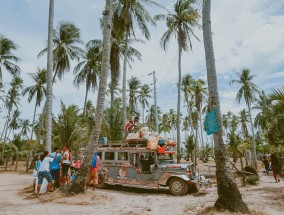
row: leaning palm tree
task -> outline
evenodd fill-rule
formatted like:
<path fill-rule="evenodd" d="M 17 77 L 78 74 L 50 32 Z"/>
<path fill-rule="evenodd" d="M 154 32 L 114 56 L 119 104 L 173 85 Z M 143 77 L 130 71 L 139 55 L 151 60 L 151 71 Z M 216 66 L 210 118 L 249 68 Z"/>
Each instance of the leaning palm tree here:
<path fill-rule="evenodd" d="M 112 22 L 111 24 L 112 16 L 112 0 L 106 0 L 106 6 L 103 15 L 104 15 L 103 22 L 103 45 L 102 64 L 101 69 L 99 86 L 97 103 L 96 110 L 95 119 L 96 121 L 95 126 L 92 132 L 87 146 L 85 152 L 84 160 L 79 172 L 78 173 L 75 180 L 70 183 L 65 187 L 64 192 L 69 193 L 80 193 L 84 192 L 85 188 L 85 183 L 87 175 L 89 171 L 90 164 L 91 164 L 94 152 L 98 144 L 99 137 L 101 129 L 103 118 L 104 106 L 105 100 L 107 87 L 108 71 L 110 67 L 110 56 L 111 42 L 111 38 Z"/>
<path fill-rule="evenodd" d="M 249 213 L 249 209 L 243 201 L 240 193 L 232 173 L 230 169 L 228 152 L 226 147 L 224 144 L 222 136 L 222 129 L 221 129 L 218 132 L 214 133 L 214 145 L 216 168 L 217 185 L 218 193 L 218 198 L 215 203 L 214 207 L 218 209 L 227 209 L 231 211 L 238 211 L 244 213 Z M 217 118 L 219 127 L 222 128 L 222 122 L 219 97 L 217 78 L 213 45 L 211 25 L 211 0 L 204 0 L 203 2 L 202 19 L 203 33 L 206 63 L 209 94 L 210 108 L 216 108 L 217 112 Z"/>
<path fill-rule="evenodd" d="M 181 119 L 180 121 L 181 85 L 181 73 L 182 75 L 181 66 L 181 61 L 182 51 L 187 51 L 189 48 L 192 49 L 191 36 L 193 36 L 197 38 L 193 32 L 193 28 L 198 25 L 197 20 L 198 22 L 199 15 L 197 11 L 193 8 L 193 4 L 197 1 L 195 0 L 178 0 L 174 5 L 174 13 L 162 14 L 155 16 L 155 20 L 162 20 L 166 19 L 167 31 L 163 35 L 161 39 L 161 43 L 162 47 L 166 50 L 169 42 L 172 36 L 175 36 L 177 40 L 179 57 L 178 64 L 178 91 L 177 114 L 177 147 L 178 157 L 177 161 L 180 162 L 181 139 L 180 136 L 181 128 L 180 130 Z"/>
<path fill-rule="evenodd" d="M 2 71 L 4 67 L 11 75 L 16 76 L 14 75 L 19 75 L 20 71 L 20 69 L 16 63 L 18 63 L 20 60 L 21 59 L 17 57 L 11 52 L 14 51 L 17 49 L 17 45 L 12 41 L 11 40 L 0 35 L 0 88 L 3 87 L 3 83 L 2 76 L 3 76 Z"/>
<path fill-rule="evenodd" d="M 115 2 L 114 18 L 115 17 L 113 24 L 113 31 L 115 34 L 123 29 L 124 39 L 124 49 L 123 72 L 122 95 L 123 108 L 122 106 L 123 120 L 123 124 L 126 124 L 127 120 L 126 105 L 126 84 L 127 56 L 129 42 L 129 39 L 131 35 L 135 37 L 134 29 L 134 25 L 135 21 L 144 36 L 147 40 L 150 39 L 150 33 L 146 24 L 150 22 L 150 23 L 155 24 L 149 13 L 146 9 L 144 5 L 159 5 L 151 0 L 119 0 Z"/>
<path fill-rule="evenodd" d="M 37 69 L 39 70 L 35 73 L 29 73 L 30 77 L 32 78 L 35 83 L 36 84 L 25 88 L 22 93 L 24 95 L 28 94 L 28 102 L 30 103 L 35 96 L 36 98 L 34 110 L 32 125 L 31 135 L 30 140 L 34 139 L 33 138 L 33 134 L 34 130 L 35 119 L 37 107 L 40 107 L 40 105 L 43 99 L 46 95 L 46 86 L 45 88 L 46 80 L 46 75 L 47 71 L 44 69 Z"/>
<path fill-rule="evenodd" d="M 149 106 L 148 98 L 149 100 L 151 97 L 150 93 L 151 93 L 152 90 L 151 89 L 149 86 L 150 85 L 145 84 L 143 85 L 142 85 L 138 93 L 138 99 L 140 104 L 142 108 L 142 116 L 143 126 L 145 123 L 145 115 L 144 117 L 145 108 Z"/>
<path fill-rule="evenodd" d="M 255 134 L 254 129 L 253 122 L 251 114 L 251 107 L 252 103 L 256 100 L 256 94 L 260 92 L 259 88 L 253 83 L 253 79 L 256 75 L 251 75 L 251 73 L 250 69 L 244 68 L 241 73 L 238 73 L 238 79 L 233 80 L 232 79 L 231 84 L 235 83 L 241 85 L 241 87 L 238 92 L 236 96 L 236 99 L 239 104 L 244 97 L 248 110 L 253 139 L 253 160 L 252 158 L 253 163 L 252 163 L 255 168 L 257 168 L 256 148 Z"/>
<path fill-rule="evenodd" d="M 83 60 L 77 64 L 77 65 L 74 69 L 74 74 L 76 75 L 74 79 L 74 84 L 77 86 L 82 85 L 80 84 L 85 83 L 86 87 L 84 106 L 83 110 L 83 114 L 85 114 L 88 94 L 91 88 L 94 92 L 97 85 L 98 80 L 99 71 L 101 67 L 102 47 L 102 41 L 100 40 L 93 40 L 92 43 L 88 43 L 86 47 L 86 52 L 83 56 Z"/>

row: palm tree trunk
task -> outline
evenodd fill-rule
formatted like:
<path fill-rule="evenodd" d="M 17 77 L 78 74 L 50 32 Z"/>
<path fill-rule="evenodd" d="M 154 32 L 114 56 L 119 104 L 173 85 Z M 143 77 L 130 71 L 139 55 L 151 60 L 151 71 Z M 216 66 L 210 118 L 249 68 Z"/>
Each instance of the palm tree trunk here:
<path fill-rule="evenodd" d="M 83 115 L 85 115 L 86 109 L 87 100 L 88 94 L 88 90 L 89 88 L 87 83 L 86 86 L 86 90 L 85 95 L 84 106 L 83 111 Z"/>
<path fill-rule="evenodd" d="M 89 143 L 86 148 L 85 153 L 84 159 L 81 167 L 77 175 L 75 180 L 68 184 L 65 188 L 63 192 L 66 193 L 77 193 L 75 194 L 81 193 L 85 191 L 85 183 L 87 175 L 89 171 L 93 156 L 94 152 L 97 147 L 102 124 L 104 107 L 106 94 L 108 74 L 108 70 L 110 69 L 110 60 L 111 38 L 111 32 L 112 22 L 111 24 L 112 16 L 112 0 L 106 0 L 106 5 L 104 13 L 103 43 L 102 63 L 101 70 L 99 86 L 97 102 L 95 118 L 96 122 L 90 138 Z"/>
<path fill-rule="evenodd" d="M 249 209 L 243 201 L 241 195 L 237 186 L 233 175 L 230 170 L 229 155 L 226 146 L 223 142 L 222 135 L 222 120 L 221 116 L 219 96 L 217 79 L 215 63 L 213 43 L 212 39 L 211 20 L 211 0 L 203 0 L 202 23 L 203 29 L 203 33 L 205 53 L 207 71 L 207 75 L 209 94 L 209 102 L 210 108 L 216 108 L 217 112 L 217 117 L 220 130 L 214 134 L 215 155 L 218 198 L 215 203 L 214 207 L 218 209 L 226 209 L 230 211 L 236 211 L 244 213 L 249 213 Z"/>
<path fill-rule="evenodd" d="M 256 147 L 255 134 L 254 129 L 251 113 L 251 107 L 249 103 L 248 105 L 248 110 L 250 121 L 252 132 L 253 140 L 253 144 L 252 159 L 252 166 L 256 168 L 257 170 L 257 162 Z"/>
<path fill-rule="evenodd" d="M 123 69 L 123 75 L 122 92 L 122 104 L 123 122 L 123 126 L 126 125 L 127 121 L 126 104 L 126 76 L 127 64 L 127 60 L 128 42 L 129 31 L 130 30 L 126 29 L 125 34 L 125 42 L 124 40 L 125 46 L 124 54 Z"/>
<path fill-rule="evenodd" d="M 33 138 L 34 126 L 36 113 L 37 107 L 37 102 L 36 100 L 34 111 L 33 119 L 32 124 L 32 128 L 30 140 L 34 139 Z"/>
<path fill-rule="evenodd" d="M 8 115 L 7 118 L 6 118 L 3 130 L 1 134 L 1 137 L 0 139 L 1 141 L 5 132 L 6 127 L 8 123 Z"/>
<path fill-rule="evenodd" d="M 52 98 L 53 94 L 52 92 L 53 82 L 52 78 L 53 64 L 53 29 L 54 9 L 54 0 L 50 0 L 49 11 L 48 32 L 48 43 L 47 64 L 47 82 L 46 86 L 47 90 L 46 105 L 47 105 L 46 112 L 46 136 L 45 149 L 50 152 L 51 152 L 52 138 Z"/>
<path fill-rule="evenodd" d="M 9 109 L 8 114 L 5 127 L 5 131 L 3 144 L 2 151 L 1 160 L 3 163 L 4 158 L 5 146 L 6 142 L 6 138 L 8 127 L 8 122 L 10 118 L 11 110 L 10 111 Z"/>
<path fill-rule="evenodd" d="M 200 130 L 201 138 L 202 148 L 204 148 L 204 144 L 203 133 L 203 127 L 202 123 L 203 125 L 202 120 L 202 115 L 201 111 L 199 111 L 200 123 Z"/>
<path fill-rule="evenodd" d="M 177 110 L 177 163 L 180 163 L 181 146 L 180 129 L 180 124 L 181 122 L 180 117 L 180 113 L 181 95 L 181 61 L 182 49 L 180 41 L 180 38 L 178 43 L 179 47 L 179 51 L 178 68 L 179 75 L 178 78 L 178 93 Z"/>

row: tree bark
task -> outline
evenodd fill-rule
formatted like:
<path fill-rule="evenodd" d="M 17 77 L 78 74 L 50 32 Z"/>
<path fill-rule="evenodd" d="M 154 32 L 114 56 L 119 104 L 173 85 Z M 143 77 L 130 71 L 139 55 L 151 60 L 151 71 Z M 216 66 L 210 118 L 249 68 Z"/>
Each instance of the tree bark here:
<path fill-rule="evenodd" d="M 243 201 L 240 193 L 230 169 L 228 152 L 226 146 L 223 142 L 222 135 L 222 123 L 220 107 L 217 79 L 213 46 L 211 26 L 211 0 L 203 0 L 203 9 L 202 13 L 203 29 L 203 33 L 205 53 L 207 71 L 207 75 L 209 94 L 209 99 L 210 108 L 212 107 L 217 109 L 217 114 L 218 122 L 220 129 L 218 132 L 214 133 L 214 141 L 216 169 L 217 184 L 218 194 L 218 198 L 214 206 L 217 209 L 226 209 L 233 212 L 238 211 L 244 213 L 249 213 L 249 209 Z"/>
<path fill-rule="evenodd" d="M 8 127 L 9 120 L 10 118 L 11 110 L 9 110 L 8 114 L 5 128 L 6 130 L 5 131 L 3 144 L 2 151 L 1 160 L 3 163 L 4 159 L 4 155 L 5 149 L 6 139 Z"/>
<path fill-rule="evenodd" d="M 85 191 L 85 183 L 88 172 L 89 174 L 90 166 L 94 153 L 97 147 L 102 123 L 104 107 L 106 94 L 108 74 L 108 70 L 110 69 L 110 49 L 111 45 L 112 13 L 112 0 L 106 0 L 106 5 L 105 10 L 103 13 L 104 17 L 103 40 L 103 45 L 102 64 L 100 76 L 100 80 L 98 94 L 96 110 L 95 118 L 96 120 L 95 126 L 93 130 L 90 138 L 89 143 L 86 148 L 83 162 L 81 168 L 76 176 L 75 180 L 70 183 L 64 188 L 63 192 L 66 194 L 70 194 L 74 193 L 76 194 L 81 193 Z"/>
<path fill-rule="evenodd" d="M 46 83 L 47 88 L 46 107 L 47 105 L 46 112 L 46 136 L 45 149 L 50 152 L 51 152 L 52 138 L 52 98 L 53 94 L 52 91 L 53 83 L 52 79 L 53 63 L 53 29 L 54 9 L 54 0 L 50 0 L 49 11 L 48 32 L 48 43 L 47 64 L 47 85 Z"/>
<path fill-rule="evenodd" d="M 180 124 L 181 122 L 180 117 L 180 113 L 181 95 L 181 64 L 182 48 L 180 40 L 180 37 L 178 40 L 178 50 L 179 54 L 178 63 L 178 93 L 177 110 L 177 163 L 180 163 L 181 157 L 180 158 L 181 150 L 181 145 L 180 128 Z M 179 35 L 180 33 L 180 28 L 178 34 Z"/>
<path fill-rule="evenodd" d="M 123 75 L 122 92 L 122 110 L 123 116 L 122 114 L 123 120 L 123 126 L 125 126 L 127 122 L 126 102 L 126 80 L 127 60 L 128 42 L 129 31 L 130 30 L 126 29 L 125 34 L 125 42 L 124 40 L 125 46 L 124 53 L 123 70 Z M 124 132 L 125 134 L 125 131 Z"/>
<path fill-rule="evenodd" d="M 83 111 L 83 115 L 85 115 L 86 109 L 87 100 L 88 94 L 88 84 L 86 84 L 86 90 L 85 95 L 84 106 Z"/>
<path fill-rule="evenodd" d="M 248 110 L 250 121 L 252 131 L 253 141 L 252 159 L 252 166 L 257 169 L 257 163 L 256 148 L 255 134 L 254 129 L 252 118 L 251 113 L 251 107 L 249 103 L 248 105 Z"/>
<path fill-rule="evenodd" d="M 36 102 L 34 112 L 33 118 L 32 125 L 31 137 L 30 139 L 31 141 L 33 137 L 34 125 L 35 119 L 37 107 L 37 100 Z"/>

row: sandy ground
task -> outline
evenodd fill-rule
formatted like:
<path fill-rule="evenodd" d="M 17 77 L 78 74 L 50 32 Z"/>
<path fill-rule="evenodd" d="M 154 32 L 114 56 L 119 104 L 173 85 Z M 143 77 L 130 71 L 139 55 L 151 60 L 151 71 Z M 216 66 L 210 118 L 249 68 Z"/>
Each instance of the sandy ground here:
<path fill-rule="evenodd" d="M 32 193 L 29 187 L 32 183 L 32 179 L 31 175 L 7 173 L 2 173 L 0 176 L 0 215 L 13 214 L 63 214 L 97 214 L 112 215 L 123 214 L 127 215 L 146 214 L 164 215 L 195 214 L 228 214 L 228 212 L 215 212 L 212 208 L 217 198 L 216 184 L 206 190 L 194 195 L 189 195 L 178 197 L 170 195 L 169 190 L 152 190 L 133 188 L 118 186 L 108 186 L 107 189 L 101 190 L 91 191 L 91 189 L 84 194 L 72 197 L 62 197 L 60 193 L 56 192 L 46 195 L 42 195 L 38 200 Z M 259 184 L 255 186 L 249 186 L 240 188 L 244 200 L 250 209 L 256 214 L 272 214 L 270 215 L 284 214 L 284 182 L 282 179 L 280 183 L 275 183 L 273 177 L 261 174 L 261 178 Z"/>

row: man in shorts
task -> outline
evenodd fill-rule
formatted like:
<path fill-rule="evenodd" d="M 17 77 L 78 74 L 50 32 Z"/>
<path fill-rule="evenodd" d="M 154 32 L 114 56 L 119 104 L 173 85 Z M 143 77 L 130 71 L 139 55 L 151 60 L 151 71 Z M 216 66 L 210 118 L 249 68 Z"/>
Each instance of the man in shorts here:
<path fill-rule="evenodd" d="M 95 189 L 96 184 L 98 184 L 98 171 L 100 164 L 100 158 L 95 152 L 94 158 L 93 156 L 92 166 L 91 166 L 89 174 L 87 178 L 86 185 L 86 190 L 87 190 L 89 185 L 92 180 L 93 182 L 93 192 Z"/>
<path fill-rule="evenodd" d="M 60 164 L 59 164 L 62 157 L 60 153 L 59 154 L 59 149 L 58 147 L 54 147 L 54 153 L 53 151 L 50 155 L 51 158 L 54 158 L 55 156 L 55 154 L 57 154 L 57 158 L 52 162 L 50 164 L 50 173 L 54 181 L 53 192 L 57 186 L 58 189 L 59 185 L 60 171 Z"/>

